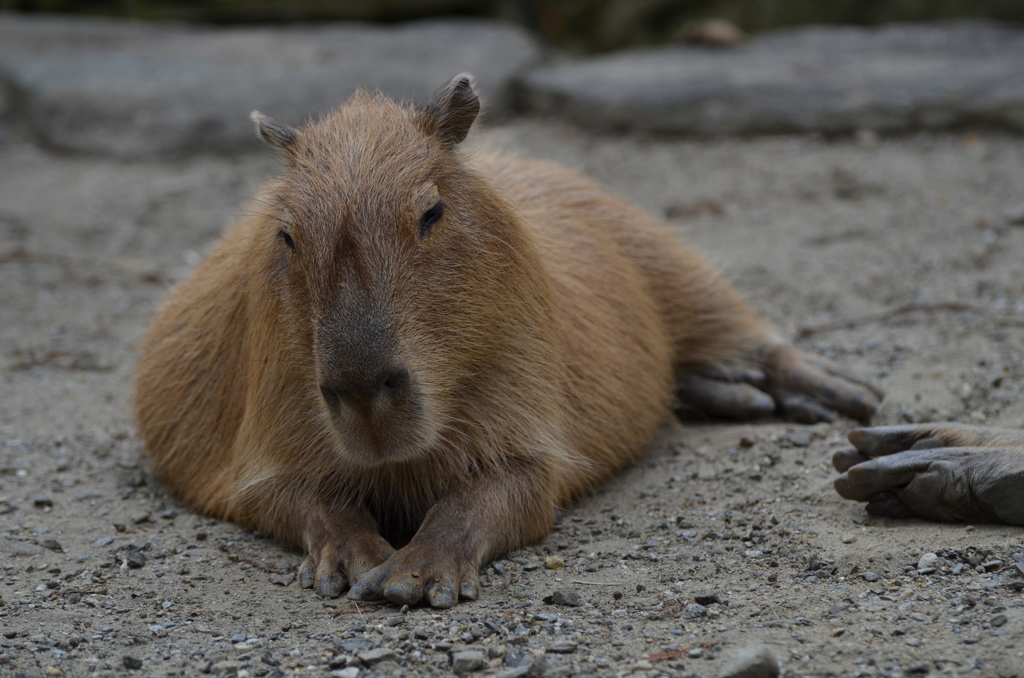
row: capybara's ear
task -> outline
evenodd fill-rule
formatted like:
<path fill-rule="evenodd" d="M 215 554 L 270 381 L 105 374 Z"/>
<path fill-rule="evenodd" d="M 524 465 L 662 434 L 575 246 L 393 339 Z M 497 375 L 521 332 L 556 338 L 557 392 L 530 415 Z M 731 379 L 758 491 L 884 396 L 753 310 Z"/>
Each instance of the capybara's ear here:
<path fill-rule="evenodd" d="M 422 119 L 428 133 L 436 135 L 447 145 L 454 145 L 464 141 L 472 124 L 480 111 L 481 105 L 473 77 L 467 72 L 456 76 L 445 85 L 437 90 L 422 112 Z"/>
<path fill-rule="evenodd" d="M 298 137 L 298 132 L 294 128 L 281 123 L 258 111 L 253 110 L 250 116 L 259 138 L 269 145 L 284 151 L 289 151 L 294 144 Z"/>

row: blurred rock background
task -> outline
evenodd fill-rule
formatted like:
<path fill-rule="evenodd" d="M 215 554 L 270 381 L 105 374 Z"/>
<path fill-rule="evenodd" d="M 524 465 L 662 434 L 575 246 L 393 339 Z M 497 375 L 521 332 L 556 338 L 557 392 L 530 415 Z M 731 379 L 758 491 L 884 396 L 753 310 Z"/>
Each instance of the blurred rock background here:
<path fill-rule="evenodd" d="M 397 22 L 441 16 L 465 16 L 506 20 L 522 25 L 547 43 L 575 51 L 600 52 L 631 46 L 670 43 L 687 34 L 689 23 L 710 18 L 722 18 L 749 32 L 808 24 L 847 24 L 869 26 L 895 22 L 914 22 L 971 18 L 1024 23 L 1024 3 L 1019 0 L 835 0 L 827 3 L 816 0 L 347 0 L 343 1 L 315 0 L 0 0 L 0 9 L 30 12 L 64 13 L 163 21 L 167 20 L 217 24 L 250 24 L 342 21 Z"/>

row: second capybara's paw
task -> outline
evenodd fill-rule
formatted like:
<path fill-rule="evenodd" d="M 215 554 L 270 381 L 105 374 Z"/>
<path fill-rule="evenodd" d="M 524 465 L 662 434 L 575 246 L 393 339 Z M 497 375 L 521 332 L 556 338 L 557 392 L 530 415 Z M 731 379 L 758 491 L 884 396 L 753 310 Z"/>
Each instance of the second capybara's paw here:
<path fill-rule="evenodd" d="M 865 502 L 868 513 L 890 517 L 917 517 L 945 522 L 990 521 L 1024 525 L 1024 510 L 1019 499 L 1024 488 L 1024 431 L 982 428 L 957 424 L 915 424 L 859 429 L 851 432 L 849 438 L 854 447 L 836 452 L 832 463 L 841 474 L 835 481 L 836 490 L 844 498 Z"/>
<path fill-rule="evenodd" d="M 761 365 L 765 375 L 764 389 L 775 401 L 778 412 L 788 419 L 801 423 L 813 423 L 833 420 L 837 413 L 862 422 L 870 420 L 883 397 L 882 391 L 867 381 L 826 359 L 805 353 L 790 344 L 778 344 L 766 348 L 762 355 Z"/>
<path fill-rule="evenodd" d="M 324 597 L 337 597 L 351 586 L 359 582 L 364 575 L 387 560 L 396 550 L 382 537 L 374 532 L 364 533 L 354 533 L 334 524 L 329 523 L 324 525 L 308 538 L 309 550 L 299 568 L 298 577 L 300 586 L 304 588 L 314 588 L 317 594 Z"/>
<path fill-rule="evenodd" d="M 398 551 L 386 561 L 367 573 L 349 591 L 348 597 L 355 600 L 387 600 L 398 605 L 415 605 L 425 602 L 436 608 L 449 608 L 455 606 L 459 599 L 474 600 L 479 596 L 479 564 L 470 558 L 454 556 L 449 553 L 440 553 L 424 544 L 418 544 L 414 542 Z"/>

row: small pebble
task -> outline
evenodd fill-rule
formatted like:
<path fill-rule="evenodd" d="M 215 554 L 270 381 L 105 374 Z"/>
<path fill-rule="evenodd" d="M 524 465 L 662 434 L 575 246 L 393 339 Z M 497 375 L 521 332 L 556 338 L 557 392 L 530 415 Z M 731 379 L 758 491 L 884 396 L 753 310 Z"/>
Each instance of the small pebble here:
<path fill-rule="evenodd" d="M 841 539 L 842 543 L 847 544 L 851 544 L 857 542 L 857 537 L 852 533 L 844 533 Z"/>
<path fill-rule="evenodd" d="M 146 562 L 146 556 L 140 551 L 134 550 L 130 550 L 123 553 L 122 557 L 127 564 L 129 568 L 136 569 L 143 567 Z"/>
<path fill-rule="evenodd" d="M 122 659 L 123 664 L 126 669 L 136 670 L 141 668 L 143 664 L 142 660 L 138 658 L 131 655 L 124 655 Z"/>
<path fill-rule="evenodd" d="M 1007 210 L 1005 215 L 1006 219 L 1010 224 L 1019 225 L 1024 225 L 1024 203 L 1021 203 Z"/>
<path fill-rule="evenodd" d="M 856 145 L 860 148 L 866 150 L 871 150 L 877 147 L 879 144 L 880 139 L 878 133 L 873 130 L 861 128 L 857 130 L 854 137 Z"/>
<path fill-rule="evenodd" d="M 703 648 L 699 647 L 694 647 L 687 652 L 687 657 L 694 659 L 699 658 L 703 655 Z"/>
<path fill-rule="evenodd" d="M 462 675 L 468 673 L 479 671 L 487 667 L 487 659 L 483 652 L 474 650 L 454 653 L 452 657 L 452 672 L 457 675 Z"/>
<path fill-rule="evenodd" d="M 547 650 L 548 652 L 560 654 L 570 654 L 575 652 L 578 648 L 578 642 L 566 640 L 564 641 L 556 641 L 547 646 Z"/>
<path fill-rule="evenodd" d="M 917 566 L 917 570 L 928 569 L 932 569 L 937 567 L 939 563 L 939 557 L 934 553 L 929 552 L 922 555 L 919 560 Z"/>
<path fill-rule="evenodd" d="M 863 575 L 863 579 L 868 582 L 876 582 L 881 578 L 876 573 L 868 572 Z"/>
<path fill-rule="evenodd" d="M 551 570 L 562 568 L 564 568 L 565 564 L 563 558 L 559 556 L 547 556 L 544 561 L 544 568 Z"/>
<path fill-rule="evenodd" d="M 789 434 L 786 439 L 792 446 L 799 447 L 805 447 L 809 446 L 813 439 L 813 435 L 810 429 L 806 428 L 802 428 L 794 431 Z"/>
<path fill-rule="evenodd" d="M 904 640 L 906 644 L 912 647 L 918 647 L 921 642 L 919 638 L 915 637 L 908 637 Z"/>
<path fill-rule="evenodd" d="M 332 671 L 329 675 L 333 678 L 357 678 L 360 672 L 359 667 L 351 666 L 353 667 L 348 667 L 338 670 Z"/>
<path fill-rule="evenodd" d="M 771 650 L 762 643 L 754 643 L 743 647 L 738 650 L 727 660 L 719 674 L 721 678 L 776 678 L 779 674 L 779 666 L 778 661 Z"/>
<path fill-rule="evenodd" d="M 992 626 L 997 628 L 1002 626 L 1006 624 L 1008 620 L 1007 616 L 1004 614 L 998 614 L 991 618 L 990 623 Z"/>
<path fill-rule="evenodd" d="M 578 592 L 570 589 L 557 589 L 549 596 L 543 598 L 544 603 L 556 605 L 577 607 L 582 604 L 581 596 Z"/>
<path fill-rule="evenodd" d="M 239 669 L 243 666 L 239 662 L 226 660 L 212 664 L 208 673 L 211 673 L 222 678 L 232 678 L 239 675 Z"/>
<path fill-rule="evenodd" d="M 705 616 L 707 612 L 706 607 L 697 603 L 692 603 L 687 605 L 686 609 L 689 616 L 694 617 L 701 617 Z"/>
<path fill-rule="evenodd" d="M 703 592 L 695 595 L 694 600 L 697 604 L 705 606 L 713 604 L 721 604 L 722 601 L 718 594 L 711 592 Z"/>

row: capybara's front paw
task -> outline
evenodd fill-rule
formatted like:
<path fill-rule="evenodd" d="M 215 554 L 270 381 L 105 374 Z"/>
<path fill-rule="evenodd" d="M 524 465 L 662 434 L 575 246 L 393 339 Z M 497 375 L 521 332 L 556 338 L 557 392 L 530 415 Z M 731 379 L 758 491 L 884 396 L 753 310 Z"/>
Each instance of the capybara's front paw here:
<path fill-rule="evenodd" d="M 826 359 L 804 353 L 792 345 L 779 344 L 765 348 L 761 363 L 765 376 L 764 389 L 775 401 L 778 412 L 788 419 L 802 423 L 813 423 L 833 420 L 838 413 L 863 422 L 870 420 L 883 397 L 882 391 L 870 383 Z"/>
<path fill-rule="evenodd" d="M 478 597 L 479 587 L 478 563 L 469 558 L 440 553 L 424 544 L 411 543 L 386 561 L 366 574 L 349 591 L 348 598 L 365 601 L 385 599 L 397 605 L 416 605 L 424 601 L 434 608 L 451 608 L 461 599 L 474 600 Z"/>
<path fill-rule="evenodd" d="M 358 582 L 371 570 L 387 560 L 395 551 L 385 539 L 375 532 L 355 533 L 335 523 L 323 523 L 308 538 L 309 550 L 299 569 L 298 577 L 300 586 L 304 588 L 314 588 L 317 594 L 324 597 L 337 597 L 348 588 Z"/>

